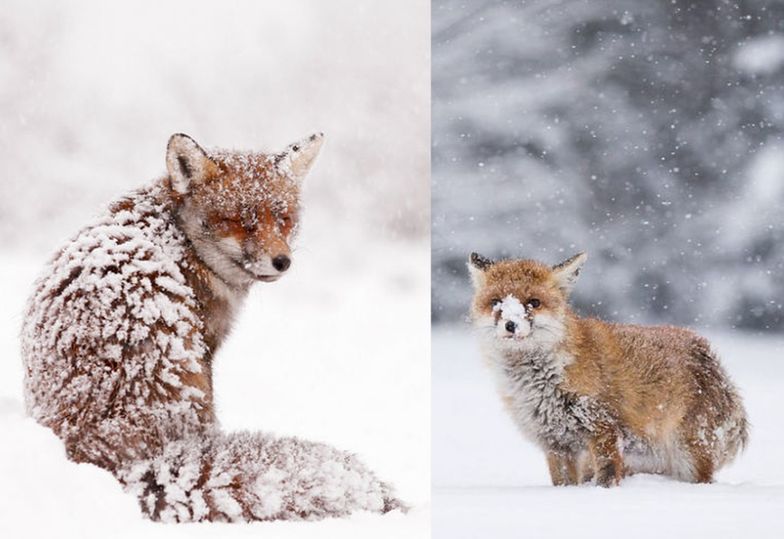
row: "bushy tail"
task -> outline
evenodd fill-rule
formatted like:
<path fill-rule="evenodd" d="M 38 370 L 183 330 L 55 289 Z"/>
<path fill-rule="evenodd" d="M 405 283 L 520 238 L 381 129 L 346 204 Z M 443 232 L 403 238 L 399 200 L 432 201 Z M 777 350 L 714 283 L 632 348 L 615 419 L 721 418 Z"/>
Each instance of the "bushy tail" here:
<path fill-rule="evenodd" d="M 724 442 L 719 460 L 719 465 L 723 466 L 733 461 L 735 457 L 745 449 L 748 444 L 749 432 L 749 425 L 745 410 L 739 396 L 735 393 L 735 406 L 732 413 L 723 426 L 724 434 Z"/>
<path fill-rule="evenodd" d="M 698 385 L 700 398 L 692 412 L 694 418 L 704 418 L 705 423 L 698 423 L 697 427 L 702 430 L 701 440 L 712 448 L 712 458 L 715 470 L 728 464 L 748 445 L 749 431 L 749 424 L 743 402 L 739 392 L 720 363 L 716 354 L 703 339 L 697 342 L 695 353 L 694 378 Z"/>
<path fill-rule="evenodd" d="M 143 510 L 151 519 L 168 522 L 276 520 L 280 519 L 309 520 L 342 516 L 359 510 L 384 512 L 405 506 L 392 495 L 391 489 L 381 481 L 353 455 L 320 443 L 307 442 L 296 438 L 275 438 L 263 434 L 243 432 L 228 434 L 214 432 L 200 437 L 170 442 L 158 458 L 135 463 L 119 472 L 118 476 L 127 489 L 138 496 Z"/>

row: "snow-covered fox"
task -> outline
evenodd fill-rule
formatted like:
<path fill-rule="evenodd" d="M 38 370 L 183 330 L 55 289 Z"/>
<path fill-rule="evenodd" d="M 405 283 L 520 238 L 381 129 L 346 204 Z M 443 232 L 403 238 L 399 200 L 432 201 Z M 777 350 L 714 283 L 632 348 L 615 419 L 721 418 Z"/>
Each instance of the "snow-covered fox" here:
<path fill-rule="evenodd" d="M 576 484 L 594 479 L 601 486 L 616 486 L 626 474 L 655 473 L 693 482 L 710 482 L 719 468 L 731 461 L 747 442 L 747 419 L 739 394 L 720 365 L 708 342 L 690 330 L 674 327 L 647 327 L 608 323 L 595 319 L 577 317 L 566 302 L 587 255 L 581 253 L 553 267 L 531 260 L 492 261 L 473 252 L 468 264 L 475 291 L 471 315 L 482 336 L 484 357 L 493 368 L 504 403 L 520 430 L 544 449 L 553 485 Z"/>
<path fill-rule="evenodd" d="M 128 490 L 139 496 L 142 509 L 151 519 L 166 521 L 309 519 L 345 515 L 358 510 L 385 512 L 400 506 L 389 488 L 351 454 L 317 443 L 247 432 L 221 433 L 214 414 L 212 376 L 215 355 L 230 329 L 232 320 L 253 283 L 277 281 L 291 264 L 290 244 L 297 233 L 301 184 L 323 143 L 320 132 L 273 154 L 203 149 L 186 134 L 172 135 L 166 151 L 167 176 L 115 202 L 104 215 L 73 237 L 52 259 L 29 302 L 22 333 L 26 402 L 30 414 L 61 437 L 72 460 L 92 463 L 111 471 Z"/>

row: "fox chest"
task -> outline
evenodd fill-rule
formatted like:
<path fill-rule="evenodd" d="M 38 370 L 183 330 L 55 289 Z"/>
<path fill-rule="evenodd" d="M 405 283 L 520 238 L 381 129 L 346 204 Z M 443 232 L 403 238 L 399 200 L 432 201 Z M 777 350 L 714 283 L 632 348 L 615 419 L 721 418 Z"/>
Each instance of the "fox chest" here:
<path fill-rule="evenodd" d="M 541 445 L 554 450 L 578 450 L 584 448 L 588 438 L 603 414 L 600 406 L 590 397 L 577 395 L 563 389 L 564 371 L 564 363 L 563 358 L 536 355 L 507 358 L 498 366 L 498 375 L 500 388 L 505 404 L 516 423 L 523 433 Z"/>

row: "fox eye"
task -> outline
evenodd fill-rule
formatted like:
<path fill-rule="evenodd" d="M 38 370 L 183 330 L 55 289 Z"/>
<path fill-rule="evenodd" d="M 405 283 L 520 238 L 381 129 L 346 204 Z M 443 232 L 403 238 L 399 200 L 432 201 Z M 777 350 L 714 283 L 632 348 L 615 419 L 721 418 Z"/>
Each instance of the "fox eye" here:
<path fill-rule="evenodd" d="M 538 298 L 532 298 L 528 300 L 527 304 L 531 306 L 531 307 L 535 309 L 541 306 L 541 302 Z"/>

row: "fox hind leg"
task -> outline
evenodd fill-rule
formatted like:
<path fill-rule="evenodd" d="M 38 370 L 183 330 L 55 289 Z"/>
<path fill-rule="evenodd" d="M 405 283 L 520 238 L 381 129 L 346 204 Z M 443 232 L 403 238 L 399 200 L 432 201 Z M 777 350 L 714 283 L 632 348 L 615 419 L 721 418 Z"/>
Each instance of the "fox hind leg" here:
<path fill-rule="evenodd" d="M 703 441 L 695 438 L 690 438 L 686 440 L 686 450 L 691 460 L 691 478 L 693 482 L 700 483 L 712 483 L 713 477 L 715 470 L 715 466 L 712 453 L 709 446 Z"/>

